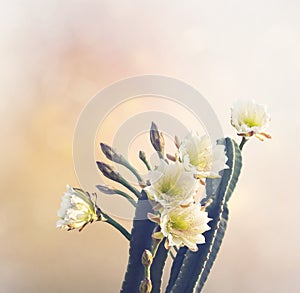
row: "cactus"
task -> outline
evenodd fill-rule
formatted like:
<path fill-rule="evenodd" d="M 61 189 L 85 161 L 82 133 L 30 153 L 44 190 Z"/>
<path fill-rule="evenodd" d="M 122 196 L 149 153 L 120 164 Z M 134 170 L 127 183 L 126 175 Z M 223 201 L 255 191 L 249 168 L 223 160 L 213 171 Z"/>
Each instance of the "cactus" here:
<path fill-rule="evenodd" d="M 187 252 L 187 247 L 183 247 L 181 248 L 180 248 L 173 263 L 170 276 L 169 279 L 168 285 L 166 289 L 166 293 L 169 293 L 172 288 L 174 285 L 177 279 L 183 262 Z"/>
<path fill-rule="evenodd" d="M 199 250 L 196 252 L 187 251 L 182 262 L 182 256 L 179 255 L 180 260 L 177 264 L 175 259 L 171 274 L 178 271 L 178 266 L 180 267 L 180 271 L 172 288 L 167 290 L 167 292 L 178 293 L 200 292 L 206 280 L 214 262 L 223 239 L 227 224 L 228 216 L 228 210 L 227 203 L 234 189 L 238 179 L 242 165 L 241 154 L 238 146 L 234 141 L 229 138 L 225 139 L 226 152 L 228 159 L 227 164 L 230 168 L 223 171 L 222 178 L 212 203 L 208 206 L 207 210 L 210 218 L 214 219 L 210 223 L 211 230 L 204 233 L 206 241 L 206 243 L 199 245 Z"/>
<path fill-rule="evenodd" d="M 141 197 L 138 201 L 132 230 L 131 235 L 130 247 L 129 252 L 129 257 L 127 269 L 121 291 L 123 293 L 138 293 L 140 284 L 143 279 L 144 275 L 144 267 L 141 261 L 142 255 L 145 249 L 151 250 L 152 242 L 152 235 L 154 228 L 155 224 L 147 219 L 147 213 L 152 211 L 152 208 L 149 202 L 145 193 L 143 192 Z"/>
<path fill-rule="evenodd" d="M 227 203 L 234 189 L 238 179 L 242 165 L 241 154 L 238 146 L 234 140 L 227 138 L 223 141 L 228 159 L 227 164 L 229 168 L 223 171 L 222 179 L 207 179 L 207 194 L 210 196 L 203 201 L 207 202 L 210 198 L 212 201 L 207 208 L 207 212 L 212 220 L 209 225 L 212 228 L 204 234 L 206 240 L 205 244 L 198 245 L 199 249 L 197 252 L 193 252 L 184 247 L 179 250 L 173 264 L 168 286 L 166 292 L 178 293 L 187 292 L 200 292 L 207 278 L 219 250 L 226 229 L 228 217 L 228 210 Z M 131 243 L 129 265 L 124 284 L 121 292 L 138 292 L 138 287 L 143 277 L 143 268 L 140 262 L 141 255 L 144 249 L 149 249 L 151 236 L 154 226 L 149 225 L 148 220 L 135 223 L 132 232 L 132 239 Z M 151 276 L 153 287 L 151 293 L 157 293 L 161 292 L 161 278 L 167 255 L 167 251 L 161 243 L 151 268 Z M 143 230 L 143 236 L 141 236 L 139 229 Z M 133 274 L 132 278 L 129 274 Z"/>
<path fill-rule="evenodd" d="M 253 102 L 238 105 L 238 112 L 232 111 L 231 123 L 237 130 L 242 139 L 240 146 L 232 138 L 227 138 L 214 142 L 209 141 L 208 135 L 200 137 L 198 133 L 190 132 L 182 142 L 175 138 L 175 145 L 178 151 L 173 155 L 166 153 L 163 134 L 158 129 L 155 123 L 151 123 L 150 140 L 160 160 L 161 165 L 152 169 L 143 151 L 139 152 L 139 157 L 145 165 L 149 173 L 146 182 L 139 174 L 137 170 L 121 155 L 108 145 L 101 143 L 101 148 L 107 159 L 115 163 L 123 165 L 134 174 L 141 190 L 131 184 L 111 166 L 103 162 L 97 162 L 98 168 L 104 176 L 126 188 L 131 193 L 106 185 L 96 185 L 99 190 L 107 194 L 115 194 L 127 199 L 131 205 L 135 207 L 135 216 L 133 220 L 133 227 L 130 233 L 119 223 L 97 206 L 96 202 L 88 193 L 69 187 L 63 198 L 63 202 L 59 213 L 60 219 L 56 226 L 69 230 L 77 229 L 81 230 L 88 224 L 95 222 L 106 222 L 121 232 L 130 242 L 128 266 L 122 286 L 121 293 L 162 293 L 162 277 L 168 256 L 172 255 L 173 261 L 167 287 L 164 293 L 197 293 L 201 292 L 215 261 L 224 237 L 227 226 L 229 213 L 228 202 L 236 186 L 242 167 L 242 161 L 241 150 L 250 137 L 255 136 L 261 140 L 272 137 L 264 132 L 268 122 L 269 116 L 262 105 L 257 105 Z M 200 203 L 195 201 L 196 196 L 200 183 L 205 184 L 206 196 Z M 171 251 L 172 246 L 176 253 L 175 257 Z"/>
<path fill-rule="evenodd" d="M 165 242 L 165 238 L 160 244 L 156 253 L 153 263 L 151 267 L 151 273 L 152 289 L 151 293 L 160 293 L 161 291 L 161 287 L 163 271 L 168 255 L 168 251 L 164 246 Z"/>

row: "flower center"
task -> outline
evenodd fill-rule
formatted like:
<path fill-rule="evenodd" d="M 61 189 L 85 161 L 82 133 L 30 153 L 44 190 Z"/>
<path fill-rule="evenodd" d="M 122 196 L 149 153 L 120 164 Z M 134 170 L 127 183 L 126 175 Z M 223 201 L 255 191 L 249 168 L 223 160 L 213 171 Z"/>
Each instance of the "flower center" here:
<path fill-rule="evenodd" d="M 247 126 L 252 127 L 258 126 L 260 125 L 256 119 L 251 117 L 244 117 L 243 121 Z"/>
<path fill-rule="evenodd" d="M 177 217 L 173 217 L 171 220 L 171 225 L 172 229 L 182 231 L 188 230 L 190 226 L 188 222 L 185 218 Z"/>

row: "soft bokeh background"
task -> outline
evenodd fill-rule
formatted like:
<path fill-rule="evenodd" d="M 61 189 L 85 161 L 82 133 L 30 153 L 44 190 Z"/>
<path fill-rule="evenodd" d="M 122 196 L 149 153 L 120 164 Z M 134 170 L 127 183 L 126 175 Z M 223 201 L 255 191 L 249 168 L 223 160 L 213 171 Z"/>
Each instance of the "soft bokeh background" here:
<path fill-rule="evenodd" d="M 220 254 L 203 293 L 228 292 L 258 293 L 299 292 L 299 205 L 300 201 L 297 186 L 299 174 L 299 139 L 300 23 L 299 16 L 300 2 L 279 0 L 227 1 L 110 1 L 54 0 L 48 1 L 0 1 L 0 49 L 1 139 L 0 272 L 0 293 L 94 292 L 109 293 L 118 292 L 127 263 L 127 243 L 120 235 L 105 224 L 90 225 L 84 232 L 61 232 L 55 229 L 56 214 L 66 183 L 77 185 L 72 159 L 72 138 L 78 116 L 90 98 L 102 88 L 119 79 L 134 75 L 154 73 L 176 77 L 193 85 L 208 99 L 220 119 L 227 135 L 236 135 L 229 125 L 229 109 L 233 101 L 239 98 L 253 98 L 268 105 L 272 118 L 270 129 L 274 139 L 263 143 L 254 140 L 245 147 L 243 172 L 237 189 L 230 203 L 231 212 L 229 226 Z M 129 228 L 131 223 L 123 222 Z"/>

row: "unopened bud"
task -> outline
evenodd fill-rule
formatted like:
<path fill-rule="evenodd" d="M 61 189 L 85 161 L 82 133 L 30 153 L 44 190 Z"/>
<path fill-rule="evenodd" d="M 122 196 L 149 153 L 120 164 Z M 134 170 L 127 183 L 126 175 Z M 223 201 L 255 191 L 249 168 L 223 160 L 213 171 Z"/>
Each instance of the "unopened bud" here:
<path fill-rule="evenodd" d="M 146 159 L 146 155 L 144 151 L 139 151 L 139 158 L 143 161 L 147 160 Z"/>
<path fill-rule="evenodd" d="M 151 170 L 151 168 L 147 160 L 146 155 L 144 151 L 139 151 L 139 157 L 146 166 L 148 170 Z"/>
<path fill-rule="evenodd" d="M 148 267 L 152 264 L 153 258 L 152 254 L 149 250 L 145 249 L 142 255 L 142 264 L 145 265 L 143 266 L 147 268 Z"/>
<path fill-rule="evenodd" d="M 140 285 L 139 292 L 142 293 L 150 293 L 152 290 L 152 283 L 150 279 L 151 278 L 144 278 L 146 279 L 142 281 Z"/>
<path fill-rule="evenodd" d="M 110 166 L 102 162 L 96 161 L 98 162 L 96 162 L 99 169 L 105 177 L 117 182 L 120 183 L 131 191 L 139 198 L 141 195 L 139 191 L 133 186 L 124 179 L 119 173 L 114 171 L 114 169 Z M 118 192 L 114 192 L 119 194 L 121 194 Z"/>
<path fill-rule="evenodd" d="M 174 141 L 175 145 L 177 148 L 178 150 L 180 148 L 181 142 L 180 142 L 178 137 L 176 136 L 175 135 Z"/>
<path fill-rule="evenodd" d="M 110 187 L 106 185 L 99 185 L 95 186 L 97 187 L 99 191 L 104 193 L 105 194 L 114 194 L 116 193 L 114 187 Z"/>
<path fill-rule="evenodd" d="M 102 151 L 104 154 L 108 159 L 117 163 L 123 163 L 124 159 L 122 155 L 118 154 L 113 148 L 106 144 L 102 143 L 100 143 L 100 144 Z"/>
<path fill-rule="evenodd" d="M 122 155 L 117 153 L 113 148 L 103 143 L 100 144 L 100 145 L 103 152 L 108 159 L 114 162 L 122 165 L 129 169 L 136 177 L 138 180 L 138 182 L 142 184 L 143 182 L 143 180 L 136 169 L 129 163 L 127 159 L 125 159 Z M 120 177 L 120 174 L 119 175 Z"/>
<path fill-rule="evenodd" d="M 170 154 L 166 154 L 166 157 L 171 161 L 176 162 L 177 159 L 176 156 Z"/>
<path fill-rule="evenodd" d="M 112 167 L 107 164 L 98 161 L 96 162 L 99 169 L 105 177 L 109 178 L 110 179 L 115 181 L 119 181 L 121 178 L 120 174 L 114 171 Z"/>
<path fill-rule="evenodd" d="M 151 126 L 150 133 L 150 139 L 153 146 L 156 151 L 162 154 L 164 153 L 164 148 L 165 144 L 164 142 L 164 138 L 161 132 L 159 132 L 157 127 L 155 123 L 153 121 Z"/>

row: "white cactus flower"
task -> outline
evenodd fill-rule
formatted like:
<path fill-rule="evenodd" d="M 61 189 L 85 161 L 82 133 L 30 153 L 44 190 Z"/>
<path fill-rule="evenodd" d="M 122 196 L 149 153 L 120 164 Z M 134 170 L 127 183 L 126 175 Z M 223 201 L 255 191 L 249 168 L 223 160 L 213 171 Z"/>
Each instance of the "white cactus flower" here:
<path fill-rule="evenodd" d="M 271 138 L 271 136 L 264 132 L 268 126 L 270 120 L 270 116 L 265 105 L 258 104 L 253 100 L 242 100 L 235 102 L 231 110 L 231 122 L 232 126 L 236 128 L 238 135 L 246 137 L 250 137 L 254 135 L 261 140 L 265 138 Z"/>
<path fill-rule="evenodd" d="M 56 227 L 68 230 L 79 229 L 80 232 L 87 224 L 92 222 L 98 220 L 97 209 L 98 211 L 96 204 L 92 200 L 90 195 L 82 190 L 78 189 L 74 189 L 67 184 L 67 190 L 64 194 L 62 198 L 61 206 L 57 213 L 57 214 L 61 219 L 57 221 Z"/>
<path fill-rule="evenodd" d="M 161 215 L 160 219 L 160 223 L 161 231 L 154 234 L 153 237 L 156 238 L 162 238 L 166 237 L 166 248 L 173 246 L 179 247 L 186 246 L 193 251 L 197 251 L 198 249 L 197 244 L 205 243 L 205 238 L 202 234 L 210 229 L 207 223 L 211 220 L 208 216 L 207 212 L 202 211 L 200 204 L 193 204 L 187 207 L 183 207 L 179 206 L 171 209 L 164 209 Z"/>
<path fill-rule="evenodd" d="M 151 185 L 145 188 L 146 193 L 147 192 L 149 199 L 154 200 L 159 203 L 163 206 L 168 207 L 173 207 L 180 204 L 185 205 L 190 203 L 194 201 L 193 197 L 196 193 L 199 187 L 199 182 L 194 177 L 193 173 L 186 171 L 181 163 L 177 161 L 174 163 L 168 164 L 162 159 L 160 165 L 153 171 L 149 171 L 149 180 Z"/>
<path fill-rule="evenodd" d="M 201 136 L 196 132 L 192 131 L 186 136 L 182 142 L 179 147 L 179 157 L 185 167 L 186 170 L 192 172 L 199 178 L 216 178 L 220 177 L 219 172 L 224 169 L 229 167 L 226 164 L 227 158 L 225 154 L 225 146 L 216 144 L 212 145 L 210 140 L 207 135 Z"/>

